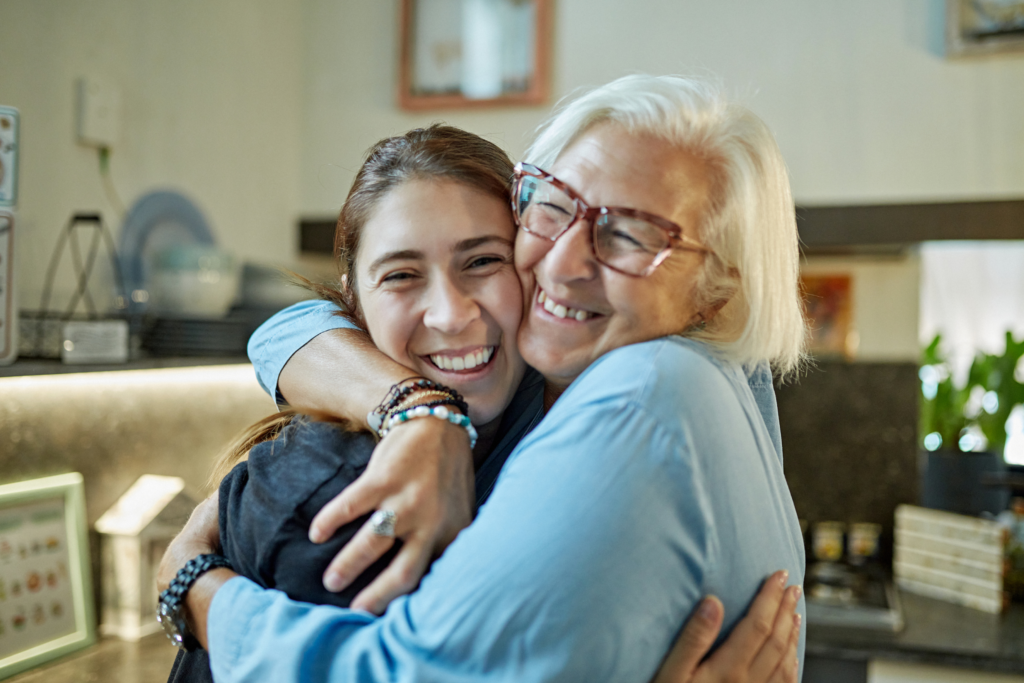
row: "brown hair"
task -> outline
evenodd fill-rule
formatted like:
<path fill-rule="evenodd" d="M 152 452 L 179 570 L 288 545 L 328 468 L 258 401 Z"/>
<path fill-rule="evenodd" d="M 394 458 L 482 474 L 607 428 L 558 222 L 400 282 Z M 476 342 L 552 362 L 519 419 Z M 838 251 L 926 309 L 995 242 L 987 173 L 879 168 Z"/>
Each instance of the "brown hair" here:
<path fill-rule="evenodd" d="M 475 134 L 445 124 L 434 124 L 426 128 L 413 129 L 402 135 L 383 139 L 370 148 L 341 209 L 335 232 L 335 255 L 340 277 L 337 285 L 315 283 L 292 273 L 293 278 L 320 297 L 338 305 L 339 313 L 365 330 L 365 324 L 357 295 L 355 261 L 363 228 L 380 202 L 393 190 L 409 180 L 447 179 L 457 181 L 510 204 L 513 163 L 501 148 Z M 299 411 L 287 409 L 263 419 L 245 430 L 228 445 L 219 457 L 211 476 L 210 489 L 216 488 L 222 478 L 238 463 L 246 459 L 251 448 L 261 442 L 275 438 Z M 316 414 L 314 418 L 338 423 L 339 428 L 356 429 L 353 424 L 325 414 Z"/>
<path fill-rule="evenodd" d="M 363 228 L 385 196 L 400 185 L 411 180 L 447 179 L 457 181 L 510 204 L 514 166 L 505 152 L 495 144 L 475 134 L 445 124 L 434 124 L 426 128 L 413 129 L 402 135 L 383 139 L 370 148 L 363 164 L 356 176 L 340 213 L 335 232 L 335 254 L 340 276 L 339 286 L 310 283 L 306 284 L 322 298 L 339 305 L 340 314 L 365 328 L 357 294 L 355 261 Z"/>

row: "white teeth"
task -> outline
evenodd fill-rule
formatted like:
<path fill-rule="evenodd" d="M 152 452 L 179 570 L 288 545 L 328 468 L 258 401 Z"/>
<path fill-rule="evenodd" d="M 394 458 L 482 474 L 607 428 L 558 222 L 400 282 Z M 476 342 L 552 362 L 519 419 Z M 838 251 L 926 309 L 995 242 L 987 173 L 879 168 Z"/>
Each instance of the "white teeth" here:
<path fill-rule="evenodd" d="M 438 367 L 442 369 L 459 371 L 464 370 L 469 370 L 489 362 L 494 352 L 494 347 L 486 347 L 478 351 L 469 353 L 462 357 L 452 357 L 441 355 L 433 355 L 429 356 L 430 360 Z"/>
<path fill-rule="evenodd" d="M 571 318 L 581 322 L 585 321 L 593 315 L 587 311 L 569 308 L 561 304 L 557 304 L 545 294 L 544 290 L 540 290 L 538 297 L 538 302 L 542 304 L 543 308 L 557 317 L 564 319 Z"/>

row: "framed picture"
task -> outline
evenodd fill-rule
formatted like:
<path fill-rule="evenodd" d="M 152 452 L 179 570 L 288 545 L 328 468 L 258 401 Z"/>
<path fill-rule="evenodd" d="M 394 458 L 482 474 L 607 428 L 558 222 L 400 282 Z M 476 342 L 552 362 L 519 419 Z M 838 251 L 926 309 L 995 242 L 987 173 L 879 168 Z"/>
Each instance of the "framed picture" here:
<path fill-rule="evenodd" d="M 946 42 L 947 54 L 954 56 L 979 55 L 1013 51 L 1024 51 L 1024 0 L 946 0 Z"/>
<path fill-rule="evenodd" d="M 857 336 L 852 325 L 852 297 L 851 276 L 842 274 L 802 274 L 800 279 L 805 312 L 811 332 L 811 337 L 808 350 L 812 355 L 822 358 L 839 358 L 852 359 L 855 354 L 857 345 Z"/>
<path fill-rule="evenodd" d="M 543 104 L 548 97 L 551 0 L 402 0 L 400 16 L 400 64 L 398 100 L 402 109 L 413 110 Z"/>
<path fill-rule="evenodd" d="M 82 476 L 77 473 L 63 475 L 0 486 L 0 680 L 95 642 L 94 610 Z"/>

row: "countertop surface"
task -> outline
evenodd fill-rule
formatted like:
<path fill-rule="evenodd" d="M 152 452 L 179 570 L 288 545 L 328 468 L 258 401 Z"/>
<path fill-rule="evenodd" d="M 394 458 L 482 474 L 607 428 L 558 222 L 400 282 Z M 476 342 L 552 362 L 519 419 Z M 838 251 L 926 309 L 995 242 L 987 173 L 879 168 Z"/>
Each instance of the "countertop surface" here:
<path fill-rule="evenodd" d="M 1015 603 L 1004 615 L 993 615 L 967 608 L 903 592 L 901 596 L 906 626 L 900 633 L 808 626 L 806 654 L 824 658 L 861 661 L 873 659 L 920 662 L 936 665 L 1024 674 L 1024 604 Z M 148 683 L 167 679 L 176 651 L 163 634 L 157 633 L 135 644 L 106 637 L 96 645 L 51 663 L 7 679 L 7 683 L 76 683 L 116 681 L 120 683 Z"/>
<path fill-rule="evenodd" d="M 95 645 L 5 680 L 5 683 L 160 683 L 167 680 L 177 651 L 162 631 L 135 642 L 127 642 L 112 638 L 103 638 Z"/>
<path fill-rule="evenodd" d="M 808 625 L 806 651 L 808 655 L 825 658 L 851 660 L 888 659 L 1011 673 L 1024 673 L 1024 604 L 1014 602 L 1005 614 L 995 615 L 901 591 L 905 628 L 899 633 Z"/>

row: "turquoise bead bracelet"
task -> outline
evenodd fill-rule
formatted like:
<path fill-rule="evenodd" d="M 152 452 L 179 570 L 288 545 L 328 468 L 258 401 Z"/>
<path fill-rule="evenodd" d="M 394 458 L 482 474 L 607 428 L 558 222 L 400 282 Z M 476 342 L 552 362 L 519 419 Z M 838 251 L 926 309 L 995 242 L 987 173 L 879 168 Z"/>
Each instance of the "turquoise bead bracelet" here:
<path fill-rule="evenodd" d="M 393 414 L 382 427 L 379 433 L 382 438 L 388 434 L 395 426 L 413 419 L 430 416 L 441 419 L 465 429 L 469 437 L 471 450 L 476 444 L 478 435 L 468 416 L 454 412 L 444 405 L 436 405 L 434 406 L 418 406 Z"/>

